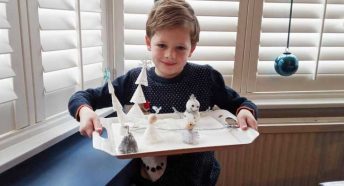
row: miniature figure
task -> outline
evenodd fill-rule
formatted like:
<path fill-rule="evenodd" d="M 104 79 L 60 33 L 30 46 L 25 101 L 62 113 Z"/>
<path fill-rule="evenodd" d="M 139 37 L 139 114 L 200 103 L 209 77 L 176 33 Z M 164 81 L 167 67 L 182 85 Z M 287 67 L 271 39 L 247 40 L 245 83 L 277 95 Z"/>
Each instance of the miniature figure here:
<path fill-rule="evenodd" d="M 160 141 L 160 135 L 159 137 L 158 132 L 154 125 L 154 122 L 155 124 L 157 120 L 157 116 L 154 114 L 150 114 L 148 117 L 148 124 L 147 128 L 144 133 L 143 136 L 144 139 L 146 143 L 151 144 L 156 143 Z"/>
<path fill-rule="evenodd" d="M 183 130 L 182 133 L 183 142 L 187 143 L 188 144 L 198 144 L 199 142 L 199 135 L 198 131 L 194 130 L 194 126 L 196 125 L 193 124 L 188 122 L 186 126 L 186 130 Z"/>
<path fill-rule="evenodd" d="M 122 154 L 135 153 L 139 150 L 138 149 L 137 142 L 132 134 L 129 130 L 129 126 L 126 126 L 127 130 L 127 135 L 123 137 L 123 138 L 118 148 L 119 152 L 124 153 Z"/>
<path fill-rule="evenodd" d="M 184 117 L 188 120 L 187 121 L 190 125 L 194 125 L 199 121 L 200 117 L 200 111 L 199 113 L 200 104 L 199 102 L 193 94 L 192 94 L 186 104 L 186 109 L 184 113 Z"/>

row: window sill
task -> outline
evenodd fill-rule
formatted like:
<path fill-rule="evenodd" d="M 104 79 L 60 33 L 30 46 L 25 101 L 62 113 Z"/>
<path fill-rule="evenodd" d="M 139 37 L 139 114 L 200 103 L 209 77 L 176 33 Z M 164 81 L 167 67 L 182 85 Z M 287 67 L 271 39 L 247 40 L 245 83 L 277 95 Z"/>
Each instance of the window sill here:
<path fill-rule="evenodd" d="M 78 131 L 79 124 L 68 114 L 66 113 L 62 115 L 34 125 L 20 130 L 14 131 L 11 133 L 0 137 L 0 153 L 1 157 L 0 162 L 0 173 L 1 173 L 46 149 L 70 136 Z M 97 111 L 98 115 L 103 117 L 111 113 L 111 109 L 105 109 Z"/>
<path fill-rule="evenodd" d="M 313 98 L 306 98 L 286 99 L 285 98 L 279 99 L 254 99 L 253 97 L 252 101 L 257 105 L 259 109 L 273 109 L 290 108 L 294 109 L 299 108 L 331 108 L 344 107 L 344 99 L 340 98 L 323 98 L 319 99 Z"/>

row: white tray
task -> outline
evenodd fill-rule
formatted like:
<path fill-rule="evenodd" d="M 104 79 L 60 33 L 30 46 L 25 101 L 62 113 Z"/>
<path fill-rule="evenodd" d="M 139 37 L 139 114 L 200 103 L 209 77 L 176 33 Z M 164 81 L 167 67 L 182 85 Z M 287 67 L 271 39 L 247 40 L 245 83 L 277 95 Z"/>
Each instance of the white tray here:
<path fill-rule="evenodd" d="M 130 128 L 130 131 L 136 140 L 138 147 L 138 153 L 122 154 L 117 149 L 123 137 L 120 133 L 120 124 L 116 118 L 101 118 L 102 125 L 106 128 L 108 137 L 106 138 L 101 136 L 96 132 L 93 133 L 93 146 L 95 149 L 99 149 L 119 158 L 134 158 L 152 156 L 160 156 L 207 151 L 212 151 L 230 147 L 252 143 L 259 135 L 259 134 L 256 130 L 249 128 L 245 131 L 239 128 L 228 127 L 228 125 L 225 120 L 227 118 L 231 118 L 236 121 L 236 116 L 225 110 L 217 110 L 211 111 L 201 112 L 201 117 L 195 129 L 199 131 L 200 140 L 198 144 L 187 144 L 183 142 L 181 132 L 184 127 L 182 123 L 186 122 L 182 119 L 178 118 L 177 114 L 159 114 L 158 116 L 159 120 L 154 124 L 158 130 L 161 139 L 158 143 L 152 144 L 147 144 L 143 139 L 143 134 L 148 123 L 146 118 L 142 119 L 138 122 L 140 124 L 134 128 Z"/>

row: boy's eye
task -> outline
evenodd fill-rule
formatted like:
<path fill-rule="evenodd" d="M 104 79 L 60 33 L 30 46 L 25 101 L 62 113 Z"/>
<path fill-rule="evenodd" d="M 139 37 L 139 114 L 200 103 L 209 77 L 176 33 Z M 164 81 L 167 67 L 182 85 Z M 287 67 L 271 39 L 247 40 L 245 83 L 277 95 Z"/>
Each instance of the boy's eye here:
<path fill-rule="evenodd" d="M 177 49 L 180 50 L 186 50 L 186 48 L 182 46 L 178 46 Z"/>
<path fill-rule="evenodd" d="M 167 46 L 164 44 L 158 44 L 156 45 L 160 48 L 165 48 Z"/>

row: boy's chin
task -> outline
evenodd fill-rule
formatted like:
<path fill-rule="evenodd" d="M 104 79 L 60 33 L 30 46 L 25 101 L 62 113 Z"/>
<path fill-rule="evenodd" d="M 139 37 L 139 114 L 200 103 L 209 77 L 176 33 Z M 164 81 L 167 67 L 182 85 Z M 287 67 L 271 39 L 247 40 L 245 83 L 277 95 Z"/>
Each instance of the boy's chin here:
<path fill-rule="evenodd" d="M 173 78 L 177 76 L 181 73 L 181 71 L 177 72 L 179 71 L 173 72 L 169 71 L 163 72 L 159 71 L 155 73 L 157 74 L 157 75 L 163 78 L 165 78 L 169 79 Z"/>

